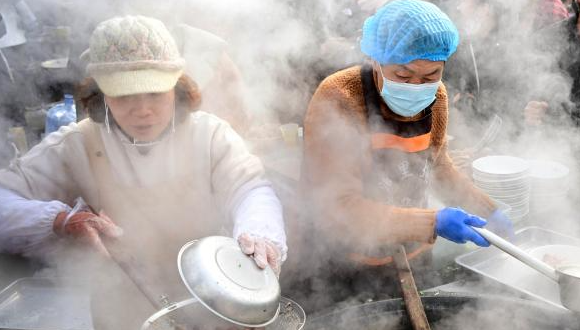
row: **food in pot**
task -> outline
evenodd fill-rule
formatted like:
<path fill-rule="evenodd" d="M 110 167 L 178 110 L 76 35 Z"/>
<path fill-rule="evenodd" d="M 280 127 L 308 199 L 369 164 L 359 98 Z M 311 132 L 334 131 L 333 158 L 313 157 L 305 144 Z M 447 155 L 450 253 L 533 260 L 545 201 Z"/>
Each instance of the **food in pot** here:
<path fill-rule="evenodd" d="M 544 262 L 555 268 L 565 263 L 566 263 L 566 259 L 556 255 L 548 253 L 547 253 L 543 256 L 542 261 Z"/>

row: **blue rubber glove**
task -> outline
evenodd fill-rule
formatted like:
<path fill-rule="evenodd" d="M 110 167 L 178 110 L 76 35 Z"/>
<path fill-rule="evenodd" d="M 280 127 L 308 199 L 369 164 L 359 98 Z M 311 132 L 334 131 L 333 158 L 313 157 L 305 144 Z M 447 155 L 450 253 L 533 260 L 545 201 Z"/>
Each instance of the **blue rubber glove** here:
<path fill-rule="evenodd" d="M 458 208 L 447 207 L 438 211 L 436 215 L 436 224 L 435 226 L 436 234 L 447 239 L 457 243 L 465 243 L 469 240 L 479 246 L 486 247 L 490 245 L 488 241 L 471 228 L 470 226 L 479 227 L 485 227 L 487 221 L 477 216 L 469 214 Z"/>
<path fill-rule="evenodd" d="M 486 228 L 491 231 L 498 235 L 503 237 L 509 240 L 513 240 L 515 236 L 513 225 L 511 221 L 501 210 L 497 209 L 487 218 L 488 222 L 488 226 Z"/>

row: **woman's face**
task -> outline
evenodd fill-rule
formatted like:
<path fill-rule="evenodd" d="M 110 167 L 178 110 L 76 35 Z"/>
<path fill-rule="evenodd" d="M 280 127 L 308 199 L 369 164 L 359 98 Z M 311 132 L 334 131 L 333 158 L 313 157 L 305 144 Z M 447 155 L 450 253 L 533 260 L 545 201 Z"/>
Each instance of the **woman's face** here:
<path fill-rule="evenodd" d="M 138 94 L 116 97 L 111 97 L 105 96 L 105 100 L 116 122 L 124 132 L 134 139 L 139 141 L 148 142 L 157 139 L 170 123 L 174 114 L 174 106 L 175 92 L 172 90 L 164 93 L 156 93 Z"/>
<path fill-rule="evenodd" d="M 381 78 L 380 68 L 385 78 L 391 81 L 403 83 L 416 84 L 433 83 L 441 80 L 443 73 L 444 65 L 443 61 L 416 60 L 404 65 L 392 64 L 379 66 L 378 64 L 374 64 L 377 78 L 376 82 L 378 90 L 382 89 L 383 82 Z"/>

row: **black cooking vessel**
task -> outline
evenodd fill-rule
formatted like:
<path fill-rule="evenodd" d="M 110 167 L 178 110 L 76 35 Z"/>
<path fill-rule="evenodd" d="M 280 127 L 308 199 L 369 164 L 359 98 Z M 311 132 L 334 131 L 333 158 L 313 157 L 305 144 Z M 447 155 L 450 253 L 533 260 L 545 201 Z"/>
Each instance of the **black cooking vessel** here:
<path fill-rule="evenodd" d="M 580 329 L 580 318 L 573 313 L 566 310 L 556 308 L 543 303 L 520 299 L 486 295 L 471 296 L 465 295 L 439 295 L 421 297 L 423 304 L 432 329 L 451 330 L 460 329 L 481 330 L 529 330 Z M 390 299 L 342 309 L 323 315 L 309 317 L 305 330 L 359 330 L 404 330 L 412 328 L 402 299 Z"/>

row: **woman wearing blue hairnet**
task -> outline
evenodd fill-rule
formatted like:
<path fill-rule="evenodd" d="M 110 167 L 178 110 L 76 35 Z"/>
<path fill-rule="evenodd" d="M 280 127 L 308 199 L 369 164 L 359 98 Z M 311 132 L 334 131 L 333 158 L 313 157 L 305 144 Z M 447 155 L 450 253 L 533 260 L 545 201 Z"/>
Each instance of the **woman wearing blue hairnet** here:
<path fill-rule="evenodd" d="M 396 0 L 388 3 L 365 21 L 360 50 L 369 57 L 368 63 L 336 72 L 323 81 L 312 98 L 305 120 L 305 150 L 302 182 L 308 202 L 310 215 L 316 226 L 324 235 L 316 235 L 326 244 L 317 244 L 331 250 L 331 262 L 344 270 L 320 287 L 325 291 L 348 292 L 348 287 L 356 293 L 371 287 L 370 291 L 387 292 L 386 285 L 396 280 L 386 278 L 383 272 L 391 261 L 388 245 L 405 243 L 410 257 L 415 265 L 429 266 L 429 252 L 438 235 L 459 244 L 470 241 L 480 246 L 490 246 L 471 226 L 483 227 L 489 222 L 491 229 L 502 229 L 501 235 L 511 231 L 511 223 L 490 198 L 474 187 L 468 179 L 457 171 L 448 155 L 445 141 L 448 110 L 447 90 L 441 80 L 446 61 L 455 51 L 459 41 L 457 29 L 447 16 L 433 4 L 417 0 Z M 430 209 L 427 198 L 428 187 L 435 188 L 444 202 L 454 207 Z M 342 285 L 338 289 L 327 285 Z"/>

